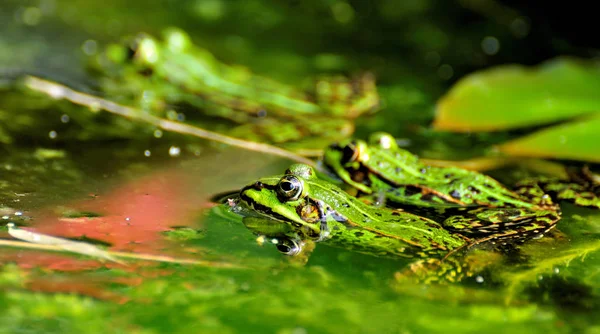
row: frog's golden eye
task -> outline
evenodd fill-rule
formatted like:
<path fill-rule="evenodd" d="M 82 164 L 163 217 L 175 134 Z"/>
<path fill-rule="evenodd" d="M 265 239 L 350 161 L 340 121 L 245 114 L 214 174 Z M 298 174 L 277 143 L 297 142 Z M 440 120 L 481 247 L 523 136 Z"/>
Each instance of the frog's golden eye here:
<path fill-rule="evenodd" d="M 286 201 L 294 201 L 299 199 L 302 193 L 303 189 L 303 185 L 301 181 L 295 176 L 291 175 L 287 175 L 282 177 L 278 184 L 277 189 L 278 194 Z"/>
<path fill-rule="evenodd" d="M 358 146 L 356 141 L 353 141 L 344 146 L 344 147 L 342 151 L 342 156 L 341 160 L 342 164 L 343 164 L 355 161 L 358 159 L 359 153 Z"/>
<path fill-rule="evenodd" d="M 283 239 L 277 239 L 277 243 L 276 246 L 277 250 L 283 254 L 287 255 L 292 256 L 298 255 L 302 250 L 303 243 L 298 241 L 286 238 L 281 238 Z"/>

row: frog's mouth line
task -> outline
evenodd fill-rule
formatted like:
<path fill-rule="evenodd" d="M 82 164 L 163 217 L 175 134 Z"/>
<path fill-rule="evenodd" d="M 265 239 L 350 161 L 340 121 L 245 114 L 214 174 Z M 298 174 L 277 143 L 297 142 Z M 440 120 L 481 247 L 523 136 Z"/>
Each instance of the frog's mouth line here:
<path fill-rule="evenodd" d="M 245 196 L 242 191 L 239 196 L 243 204 L 247 207 L 252 210 L 256 213 L 260 215 L 270 217 L 268 218 L 279 220 L 286 223 L 291 224 L 292 222 L 286 217 L 280 214 L 275 212 L 268 207 L 259 203 L 253 199 L 246 195 Z"/>

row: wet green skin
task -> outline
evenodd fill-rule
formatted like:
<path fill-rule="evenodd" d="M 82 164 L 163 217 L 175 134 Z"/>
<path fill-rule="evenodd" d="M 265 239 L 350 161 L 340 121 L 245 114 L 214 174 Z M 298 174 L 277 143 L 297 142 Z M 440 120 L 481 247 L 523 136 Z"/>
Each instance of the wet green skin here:
<path fill-rule="evenodd" d="M 502 229 L 510 229 L 511 225 L 524 225 L 526 221 L 533 230 L 543 231 L 552 227 L 560 218 L 559 209 L 536 183 L 524 184 L 516 191 L 511 191 L 489 176 L 477 172 L 451 167 L 435 167 L 422 164 L 416 156 L 398 147 L 394 138 L 387 133 L 376 133 L 371 136 L 369 144 L 359 140 L 350 140 L 329 146 L 325 151 L 323 160 L 324 164 L 346 183 L 364 194 L 383 197 L 387 206 L 398 206 L 410 209 L 439 208 L 454 212 L 443 224 L 462 231 L 502 225 Z"/>
<path fill-rule="evenodd" d="M 251 73 L 246 69 L 221 63 L 209 52 L 194 45 L 187 34 L 178 29 L 169 29 L 164 32 L 164 40 L 160 41 L 148 35 L 141 35 L 127 44 L 111 45 L 95 59 L 93 66 L 104 78 L 102 82 L 103 88 L 107 93 L 139 101 L 140 107 L 154 113 L 165 113 L 169 105 L 178 104 L 190 105 L 210 115 L 226 118 L 240 124 L 252 122 L 258 123 L 236 129 L 236 135 L 259 138 L 264 135 L 274 142 L 288 142 L 312 135 L 342 138 L 351 134 L 353 130 L 352 122 L 348 120 L 378 107 L 379 101 L 373 76 L 367 74 L 350 81 L 342 77 L 324 78 L 317 81 L 314 91 L 307 93 L 283 84 Z"/>
<path fill-rule="evenodd" d="M 537 186 L 542 188 L 544 192 L 551 194 L 552 197 L 558 200 L 572 201 L 575 205 L 593 208 L 600 209 L 600 177 L 592 172 L 586 167 L 582 168 L 566 168 L 570 179 L 566 180 L 553 177 L 540 177 L 533 179 L 529 179 L 521 181 L 516 185 L 519 187 L 528 187 Z"/>
<path fill-rule="evenodd" d="M 326 166 L 345 182 L 366 194 L 385 192 L 387 198 L 404 204 L 431 207 L 463 207 L 474 206 L 501 207 L 517 207 L 535 209 L 554 208 L 553 204 L 548 196 L 541 196 L 533 203 L 531 196 L 524 196 L 510 190 L 489 176 L 473 171 L 451 167 L 437 167 L 425 165 L 413 154 L 398 147 L 394 138 L 386 133 L 376 133 L 371 136 L 369 143 L 359 140 L 349 140 L 329 146 L 325 151 L 323 160 Z"/>
<path fill-rule="evenodd" d="M 357 251 L 377 255 L 392 255 L 408 257 L 427 257 L 446 254 L 462 247 L 485 241 L 536 235 L 546 231 L 531 225 L 531 220 L 512 220 L 508 223 L 498 220 L 496 224 L 480 225 L 478 230 L 474 225 L 466 228 L 461 221 L 457 226 L 452 226 L 453 221 L 444 221 L 444 226 L 430 219 L 406 212 L 371 206 L 348 194 L 340 188 L 317 177 L 310 166 L 295 163 L 282 175 L 262 178 L 256 182 L 243 188 L 239 195 L 239 201 L 243 208 L 252 214 L 246 213 L 245 225 L 256 233 L 265 236 L 299 241 L 304 240 L 325 241 Z M 464 234 L 450 232 L 447 228 L 462 230 Z M 286 245 L 285 253 L 292 253 Z M 477 238 L 468 238 L 469 233 Z"/>

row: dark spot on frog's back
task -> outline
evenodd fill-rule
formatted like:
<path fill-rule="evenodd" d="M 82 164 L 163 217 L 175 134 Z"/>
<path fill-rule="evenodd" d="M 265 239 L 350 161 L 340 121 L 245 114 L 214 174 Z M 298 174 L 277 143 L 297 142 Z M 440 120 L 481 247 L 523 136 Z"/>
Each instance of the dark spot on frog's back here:
<path fill-rule="evenodd" d="M 360 231 L 356 231 L 355 233 L 354 231 L 354 234 L 356 237 L 360 237 L 364 236 L 364 232 Z"/>
<path fill-rule="evenodd" d="M 492 203 L 497 202 L 498 202 L 498 199 L 494 197 L 489 196 L 488 195 L 487 200 Z"/>
<path fill-rule="evenodd" d="M 441 226 L 437 224 L 431 222 L 427 222 L 426 225 L 427 226 L 431 228 L 439 229 Z"/>
<path fill-rule="evenodd" d="M 480 192 L 480 190 L 472 186 L 468 186 L 468 188 L 467 189 L 474 194 L 479 194 Z"/>
<path fill-rule="evenodd" d="M 413 195 L 422 193 L 422 189 L 418 187 L 410 185 L 409 185 L 405 187 L 404 195 L 407 196 L 411 196 Z"/>
<path fill-rule="evenodd" d="M 493 186 L 488 183 L 484 183 L 483 185 L 487 188 L 489 189 L 493 189 Z"/>
<path fill-rule="evenodd" d="M 461 197 L 461 195 L 459 191 L 457 190 L 453 190 L 448 194 L 452 197 L 456 199 L 460 199 Z"/>
<path fill-rule="evenodd" d="M 421 200 L 426 202 L 430 202 L 432 201 L 434 197 L 437 197 L 432 193 L 426 193 L 428 194 L 424 194 L 421 198 Z"/>
<path fill-rule="evenodd" d="M 450 173 L 446 174 L 443 176 L 446 178 L 450 178 L 454 176 L 454 174 Z"/>

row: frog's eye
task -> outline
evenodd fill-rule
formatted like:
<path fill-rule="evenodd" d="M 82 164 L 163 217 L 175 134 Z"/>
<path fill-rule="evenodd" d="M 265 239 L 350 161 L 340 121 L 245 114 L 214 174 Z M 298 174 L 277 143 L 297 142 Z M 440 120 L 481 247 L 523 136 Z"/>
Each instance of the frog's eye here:
<path fill-rule="evenodd" d="M 303 190 L 303 186 L 301 181 L 295 176 L 291 175 L 287 175 L 282 177 L 278 184 L 277 191 L 280 196 L 286 201 L 294 201 L 299 199 L 301 195 Z"/>
<path fill-rule="evenodd" d="M 286 239 L 278 239 L 278 243 L 276 245 L 277 250 L 283 254 L 287 255 L 292 256 L 298 255 L 302 250 L 302 243 L 295 240 L 284 238 Z"/>
<path fill-rule="evenodd" d="M 359 153 L 357 142 L 353 141 L 344 146 L 344 147 L 342 151 L 342 164 L 349 163 L 347 162 L 352 162 L 358 159 Z"/>

